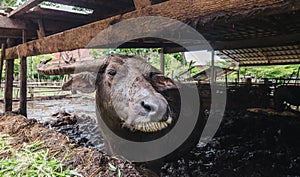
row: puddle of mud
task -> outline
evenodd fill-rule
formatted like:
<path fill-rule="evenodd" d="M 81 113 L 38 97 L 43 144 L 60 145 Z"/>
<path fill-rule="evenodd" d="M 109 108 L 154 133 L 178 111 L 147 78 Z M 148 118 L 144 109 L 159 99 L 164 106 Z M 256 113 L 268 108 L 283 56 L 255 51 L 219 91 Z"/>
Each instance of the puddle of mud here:
<path fill-rule="evenodd" d="M 44 100 L 28 101 L 27 106 L 27 114 L 28 119 L 32 119 L 36 120 L 40 123 L 44 123 L 47 128 L 50 128 L 67 135 L 71 138 L 77 141 L 79 145 L 98 150 L 98 151 L 105 152 L 103 141 L 96 122 L 95 105 L 95 100 L 93 95 L 83 95 L 79 96 L 76 96 L 72 98 L 63 99 L 55 100 Z M 67 112 L 76 117 L 72 118 L 76 121 L 66 120 L 62 121 L 61 118 L 64 116 L 60 115 L 52 116 L 54 114 L 58 112 Z M 17 110 L 19 106 L 17 102 L 13 102 L 13 110 Z M 3 110 L 3 104 L 0 103 L 0 110 Z M 56 122 L 56 125 L 50 123 L 52 122 Z"/>
<path fill-rule="evenodd" d="M 96 117 L 95 110 L 95 100 L 92 98 L 69 98 L 71 99 L 50 100 L 36 101 L 32 101 L 28 102 L 28 118 L 31 119 L 36 119 L 41 122 L 43 122 L 47 120 L 47 118 L 52 119 L 51 115 L 63 109 L 67 111 L 67 112 L 71 112 L 76 114 L 80 116 L 84 115 L 88 115 L 95 118 Z"/>

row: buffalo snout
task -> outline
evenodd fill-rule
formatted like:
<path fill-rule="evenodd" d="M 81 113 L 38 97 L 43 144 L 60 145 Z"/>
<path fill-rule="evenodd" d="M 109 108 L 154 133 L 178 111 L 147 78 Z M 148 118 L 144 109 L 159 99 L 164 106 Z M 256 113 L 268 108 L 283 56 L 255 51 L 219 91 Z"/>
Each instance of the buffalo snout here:
<path fill-rule="evenodd" d="M 142 99 L 138 102 L 136 106 L 139 111 L 139 114 L 143 115 L 148 117 L 150 121 L 155 122 L 162 120 L 167 111 L 168 105 L 167 100 L 166 102 L 165 98 L 160 95 L 156 94 L 158 95 L 150 95 Z"/>

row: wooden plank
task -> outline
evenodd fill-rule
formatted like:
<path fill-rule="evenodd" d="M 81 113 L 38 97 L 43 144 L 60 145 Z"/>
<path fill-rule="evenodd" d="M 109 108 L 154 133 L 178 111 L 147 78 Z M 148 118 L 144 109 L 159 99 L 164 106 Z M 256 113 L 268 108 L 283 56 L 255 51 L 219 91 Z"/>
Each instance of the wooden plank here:
<path fill-rule="evenodd" d="M 162 49 L 164 48 L 160 49 L 159 53 L 160 57 L 160 70 L 163 75 L 164 75 L 165 71 L 165 62 L 164 49 Z"/>
<path fill-rule="evenodd" d="M 0 30 L 1 28 L 8 29 L 21 29 L 19 30 L 26 29 L 31 29 L 34 28 L 30 26 L 32 26 L 32 23 L 26 20 L 22 20 L 9 18 L 5 16 L 1 16 L 0 14 Z"/>
<path fill-rule="evenodd" d="M 22 15 L 28 11 L 32 8 L 36 6 L 42 2 L 44 1 L 42 0 L 28 0 L 26 3 L 16 9 L 9 13 L 8 17 L 13 17 Z"/>
<path fill-rule="evenodd" d="M 8 39 L 6 38 L 15 39 L 22 39 L 22 30 L 24 29 L 19 30 L 21 29 L 4 29 L 0 28 L 0 38 L 3 38 Z M 28 39 L 36 38 L 35 29 L 33 30 L 27 30 L 28 32 Z"/>
<path fill-rule="evenodd" d="M 185 2 L 181 0 L 171 0 L 140 9 L 124 14 L 102 20 L 80 27 L 73 29 L 37 40 L 26 43 L 18 46 L 20 55 L 25 56 L 29 56 L 52 53 L 62 51 L 67 51 L 85 47 L 96 35 L 113 24 L 120 21 L 137 17 L 146 16 L 156 16 L 167 17 L 191 24 L 198 21 L 203 16 L 213 13 L 224 12 L 239 13 L 246 9 L 253 9 L 256 13 L 261 8 L 265 9 L 272 8 L 275 3 L 278 11 L 273 11 L 273 13 L 281 13 L 280 8 L 280 4 L 284 5 L 288 2 L 293 3 L 293 0 L 270 0 L 242 1 L 242 2 L 234 0 L 222 1 L 222 3 L 217 3 L 214 1 L 210 1 L 196 0 Z M 6 59 L 10 59 L 17 58 L 16 47 L 13 47 L 6 50 Z M 121 40 L 127 35 L 120 34 L 116 38 Z M 157 29 L 151 29 L 151 31 L 161 30 L 158 25 Z M 251 14 L 251 10 L 247 10 L 248 14 Z M 221 44 L 226 47 L 226 43 Z M 110 42 L 104 40 L 103 42 Z M 283 42 L 282 40 L 279 44 Z"/>
<path fill-rule="evenodd" d="M 272 63 L 274 62 L 266 63 L 268 62 L 262 63 L 240 63 L 239 66 L 263 66 L 278 65 L 289 65 L 296 64 L 300 64 L 300 60 L 293 62 L 288 61 L 290 62 L 280 62 Z"/>
<path fill-rule="evenodd" d="M 29 92 L 32 93 L 39 93 L 52 92 L 67 92 L 65 91 L 64 91 L 60 89 L 58 90 L 45 90 L 33 91 Z"/>
<path fill-rule="evenodd" d="M 62 21 L 64 22 L 69 21 L 73 22 L 75 21 L 86 22 L 89 15 L 84 14 L 80 14 L 72 12 L 64 11 L 56 9 L 51 9 L 43 8 L 39 6 L 37 6 L 33 8 L 33 10 L 26 14 L 26 17 L 35 19 L 37 18 L 44 19 L 48 19 Z"/>
<path fill-rule="evenodd" d="M 39 29 L 37 30 L 38 38 L 42 38 L 46 36 L 45 35 L 44 23 L 42 19 L 38 19 L 37 21 Z"/>
<path fill-rule="evenodd" d="M 143 7 L 150 6 L 151 5 L 151 1 L 149 0 L 133 0 L 135 8 L 138 9 L 145 8 Z"/>
<path fill-rule="evenodd" d="M 19 106 L 20 114 L 26 117 L 27 117 L 27 61 L 26 57 L 21 57 L 20 62 L 20 81 L 20 104 Z M 23 35 L 22 40 L 23 43 L 26 43 L 26 32 L 24 29 L 22 32 Z"/>
<path fill-rule="evenodd" d="M 3 66 L 5 55 L 5 51 L 6 45 L 7 44 L 3 43 L 1 45 L 1 50 L 0 65 L 0 89 L 1 87 L 2 76 Z"/>
<path fill-rule="evenodd" d="M 20 114 L 26 117 L 27 117 L 27 61 L 26 57 L 22 57 L 20 60 L 20 106 Z"/>
<path fill-rule="evenodd" d="M 12 107 L 13 87 L 13 83 L 14 65 L 14 60 L 6 60 L 6 74 L 5 79 L 4 96 L 4 112 L 11 111 L 12 111 Z M 12 46 L 12 42 L 9 38 L 7 41 L 7 47 Z"/>
<path fill-rule="evenodd" d="M 115 1 L 107 0 L 100 0 L 102 1 L 96 0 L 59 0 L 48 0 L 48 2 L 52 2 L 67 5 L 74 6 L 84 8 L 92 9 L 96 10 L 100 8 L 101 7 L 109 8 L 113 10 L 116 6 L 126 7 L 130 5 L 134 6 L 132 0 L 113 0 Z"/>

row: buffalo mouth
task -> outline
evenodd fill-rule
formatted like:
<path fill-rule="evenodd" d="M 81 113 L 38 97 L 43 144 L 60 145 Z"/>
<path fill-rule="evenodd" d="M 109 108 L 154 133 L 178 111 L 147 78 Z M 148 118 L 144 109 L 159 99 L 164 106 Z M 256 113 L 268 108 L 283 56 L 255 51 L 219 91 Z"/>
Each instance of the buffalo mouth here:
<path fill-rule="evenodd" d="M 147 133 L 151 133 L 156 132 L 162 130 L 166 128 L 170 125 L 171 125 L 172 121 L 172 117 L 171 116 L 166 114 L 164 117 L 165 118 L 161 121 L 155 122 L 149 121 L 151 122 L 142 122 L 134 123 L 133 125 L 129 125 L 124 123 L 123 122 L 122 127 L 127 128 L 132 131 L 139 131 Z"/>

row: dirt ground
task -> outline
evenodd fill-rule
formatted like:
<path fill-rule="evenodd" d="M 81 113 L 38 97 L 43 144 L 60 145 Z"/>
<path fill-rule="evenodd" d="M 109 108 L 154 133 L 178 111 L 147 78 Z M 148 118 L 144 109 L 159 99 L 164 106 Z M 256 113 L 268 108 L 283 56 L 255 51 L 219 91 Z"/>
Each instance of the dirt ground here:
<path fill-rule="evenodd" d="M 227 111 L 224 117 L 221 125 L 215 137 L 205 147 L 196 147 L 182 158 L 177 161 L 170 163 L 166 163 L 162 168 L 162 176 L 191 177 L 207 176 L 242 177 L 296 177 L 300 176 L 300 116 L 299 112 L 277 112 L 271 109 L 262 109 L 258 108 L 241 111 Z"/>
<path fill-rule="evenodd" d="M 262 177 L 300 176 L 300 113 L 288 111 L 284 112 L 277 112 L 271 109 L 264 109 L 256 108 L 252 109 L 226 112 L 220 127 L 214 138 L 205 146 L 199 146 L 195 148 L 176 161 L 163 164 L 160 173 L 162 177 L 185 177 L 214 176 L 236 177 L 264 176 Z M 60 152 L 60 157 L 64 157 L 65 153 L 72 152 L 74 155 L 65 162 L 66 166 L 70 165 L 85 176 L 117 176 L 116 172 L 109 171 L 108 162 L 114 165 L 122 170 L 122 176 L 141 176 L 134 164 L 110 157 L 101 153 L 101 141 L 97 143 L 92 139 L 99 139 L 96 135 L 92 136 L 78 127 L 85 127 L 94 130 L 94 119 L 87 117 L 67 116 L 63 116 L 50 124 L 38 124 L 35 120 L 27 121 L 21 116 L 5 116 L 0 119 L 0 131 L 11 135 L 19 139 L 15 143 L 16 147 L 23 142 L 35 141 L 36 140 L 45 141 L 46 145 L 51 148 L 53 153 Z M 51 126 L 52 129 L 45 128 Z M 76 141 L 77 145 L 73 145 Z"/>
<path fill-rule="evenodd" d="M 23 116 L 15 115 L 5 115 L 0 118 L 0 132 L 14 137 L 15 141 L 13 144 L 16 147 L 20 146 L 23 142 L 27 142 L 42 141 L 46 147 L 50 148 L 51 154 L 58 153 L 57 158 L 62 159 L 67 153 L 71 153 L 73 155 L 64 161 L 64 165 L 66 168 L 70 166 L 75 169 L 81 174 L 86 177 L 107 176 L 118 176 L 116 172 L 111 171 L 109 168 L 109 163 L 121 170 L 123 176 L 130 176 L 134 177 L 138 176 L 142 176 L 136 169 L 134 164 L 112 157 L 105 155 L 101 152 L 77 145 L 75 141 L 60 133 L 59 133 L 52 129 L 45 128 L 44 125 L 40 124 L 33 120 L 26 120 Z"/>

